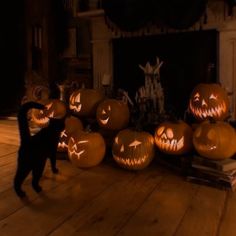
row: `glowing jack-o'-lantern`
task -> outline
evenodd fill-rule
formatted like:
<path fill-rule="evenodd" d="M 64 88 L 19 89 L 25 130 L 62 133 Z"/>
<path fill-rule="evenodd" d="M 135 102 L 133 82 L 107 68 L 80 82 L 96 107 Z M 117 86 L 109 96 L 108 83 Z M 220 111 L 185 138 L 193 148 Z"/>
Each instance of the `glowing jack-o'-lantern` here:
<path fill-rule="evenodd" d="M 60 152 L 66 152 L 68 148 L 68 145 L 69 139 L 73 133 L 79 131 L 79 130 L 83 130 L 83 125 L 79 118 L 72 116 L 68 116 L 70 117 L 66 117 L 65 122 L 65 128 L 61 133 L 60 138 L 58 144 L 58 148 L 56 149 Z"/>
<path fill-rule="evenodd" d="M 196 128 L 193 134 L 193 143 L 196 150 L 201 156 L 211 159 L 215 160 L 226 159 L 231 157 L 235 154 L 236 148 L 236 135 L 235 130 L 229 123 L 222 121 L 211 122 L 209 121 L 204 121 Z"/>
<path fill-rule="evenodd" d="M 71 162 L 76 166 L 82 168 L 87 168 L 95 166 L 99 164 L 103 159 L 105 155 L 106 147 L 105 142 L 100 133 L 94 132 L 78 131 L 71 136 L 69 140 L 68 147 L 68 155 Z"/>
<path fill-rule="evenodd" d="M 162 123 L 156 128 L 154 137 L 156 146 L 164 153 L 169 154 L 175 155 L 184 154 L 188 152 L 192 149 L 193 146 L 192 141 L 192 136 L 193 132 L 191 127 L 186 123 L 185 122 L 180 120 L 181 121 L 173 122 L 167 122 L 167 121 Z"/>
<path fill-rule="evenodd" d="M 36 109 L 32 109 L 31 116 L 32 120 L 36 125 L 40 127 L 44 127 L 47 126 L 50 118 L 59 118 L 57 119 L 63 118 L 66 114 L 67 111 L 66 106 L 64 102 L 58 99 L 48 99 L 50 100 L 41 101 L 42 104 L 45 105 L 45 109 L 43 110 Z"/>
<path fill-rule="evenodd" d="M 71 94 L 69 100 L 69 107 L 71 111 L 75 114 L 79 116 L 95 116 L 97 107 L 100 102 L 104 99 L 104 95 L 101 91 L 93 89 L 78 89 Z"/>
<path fill-rule="evenodd" d="M 127 104 L 122 101 L 114 99 L 106 99 L 98 105 L 96 115 L 97 120 L 100 127 L 112 130 L 120 130 L 124 128 L 128 125 L 130 114 L 129 109 Z"/>
<path fill-rule="evenodd" d="M 139 170 L 144 168 L 148 166 L 152 160 L 154 156 L 155 150 L 154 139 L 152 135 L 146 132 L 142 131 L 137 131 L 129 129 L 125 129 L 118 132 L 118 133 L 114 140 L 112 147 L 112 154 L 114 159 L 118 165 L 124 168 L 132 170 Z"/>
<path fill-rule="evenodd" d="M 222 87 L 218 84 L 198 84 L 194 89 L 191 94 L 189 104 L 189 109 L 190 111 L 196 119 L 201 121 L 205 120 L 210 117 L 214 118 L 214 120 L 224 120 L 229 114 L 228 115 L 229 109 L 229 99 L 227 93 L 223 87 Z"/>

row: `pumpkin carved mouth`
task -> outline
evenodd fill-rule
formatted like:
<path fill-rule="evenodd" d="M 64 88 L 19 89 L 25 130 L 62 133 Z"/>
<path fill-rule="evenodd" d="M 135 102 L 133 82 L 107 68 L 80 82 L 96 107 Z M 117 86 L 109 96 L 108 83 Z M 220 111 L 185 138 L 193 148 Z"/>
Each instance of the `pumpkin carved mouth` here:
<path fill-rule="evenodd" d="M 114 159 L 120 164 L 123 165 L 127 165 L 131 167 L 137 167 L 143 164 L 147 161 L 148 158 L 147 155 L 142 156 L 144 157 L 139 157 L 139 159 L 132 159 L 132 157 L 129 158 L 129 157 L 124 158 L 123 156 L 121 159 L 121 157 L 114 155 L 113 154 Z"/>
<path fill-rule="evenodd" d="M 157 130 L 157 133 L 155 137 L 155 141 L 158 147 L 159 147 L 163 150 L 170 151 L 177 151 L 181 150 L 184 146 L 184 136 L 182 136 L 179 140 L 175 138 L 174 139 L 174 134 L 172 130 L 173 129 L 167 128 L 165 132 L 165 128 L 166 127 L 162 126 Z"/>
<path fill-rule="evenodd" d="M 80 102 L 81 97 L 80 99 L 80 93 L 77 93 L 79 94 L 75 97 L 72 97 L 70 103 L 70 109 L 76 112 L 80 112 L 82 107 L 82 104 Z M 72 104 L 77 104 L 75 105 Z"/>
<path fill-rule="evenodd" d="M 162 136 L 159 139 L 159 137 L 155 140 L 158 146 L 162 149 L 168 151 L 177 151 L 183 148 L 184 146 L 184 138 L 183 136 L 180 140 L 174 139 L 171 140 L 166 137 Z"/>
<path fill-rule="evenodd" d="M 109 117 L 105 119 L 100 119 L 100 122 L 104 125 L 106 125 L 109 121 Z"/>
<path fill-rule="evenodd" d="M 68 144 L 63 141 L 62 142 L 58 142 L 58 148 L 65 149 L 69 148 L 68 147 Z M 67 137 L 66 131 L 64 131 L 66 130 L 62 131 L 60 135 L 60 139 L 65 138 L 63 137 Z"/>
<path fill-rule="evenodd" d="M 81 141 L 80 141 L 76 143 L 73 137 L 71 137 L 71 139 L 74 144 L 72 146 L 70 151 L 70 155 L 72 155 L 72 154 L 76 156 L 78 160 L 82 157 L 80 156 L 86 151 L 83 149 L 79 151 L 78 145 L 79 146 L 81 144 L 88 143 L 88 142 L 87 140 Z"/>
<path fill-rule="evenodd" d="M 196 116 L 201 118 L 201 119 L 209 117 L 221 117 L 222 115 L 222 114 L 226 113 L 227 109 L 225 102 L 223 102 L 217 106 L 212 108 L 206 109 L 208 108 L 195 108 L 191 101 L 190 104 L 190 109 L 192 113 L 196 115 Z"/>
<path fill-rule="evenodd" d="M 38 114 L 36 114 L 32 113 L 32 115 L 36 121 L 39 125 L 44 125 L 48 123 L 50 119 L 54 117 L 54 111 L 49 112 L 53 105 L 53 103 L 50 103 L 45 106 L 45 110 L 40 110 Z"/>

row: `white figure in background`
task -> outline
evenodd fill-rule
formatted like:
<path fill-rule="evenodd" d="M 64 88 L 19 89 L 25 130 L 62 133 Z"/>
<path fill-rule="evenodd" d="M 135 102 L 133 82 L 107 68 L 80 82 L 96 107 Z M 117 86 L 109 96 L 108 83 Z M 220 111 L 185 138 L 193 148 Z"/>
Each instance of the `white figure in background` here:
<path fill-rule="evenodd" d="M 148 61 L 144 67 L 141 65 L 138 66 L 144 71 L 145 79 L 145 85 L 139 89 L 138 94 L 136 94 L 136 99 L 140 98 L 141 102 L 144 99 L 151 99 L 153 103 L 154 112 L 158 110 L 160 114 L 164 114 L 165 113 L 164 106 L 164 96 L 163 89 L 161 85 L 160 76 L 160 69 L 164 61 L 160 61 L 158 57 L 157 56 L 157 61 L 155 65 L 153 67 Z"/>

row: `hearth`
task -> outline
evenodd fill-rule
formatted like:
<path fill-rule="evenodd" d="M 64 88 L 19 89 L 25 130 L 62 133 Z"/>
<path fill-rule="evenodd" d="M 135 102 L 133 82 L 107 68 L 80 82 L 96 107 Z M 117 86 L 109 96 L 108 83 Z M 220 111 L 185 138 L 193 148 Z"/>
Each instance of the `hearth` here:
<path fill-rule="evenodd" d="M 144 74 L 139 65 L 145 66 L 148 61 L 153 66 L 156 62 L 158 56 L 163 63 L 160 69 L 160 77 L 162 86 L 164 90 L 165 102 L 165 110 L 175 114 L 182 119 L 186 109 L 190 94 L 193 89 L 198 83 L 205 82 L 217 82 L 218 78 L 217 64 L 218 60 L 217 55 L 217 42 L 218 34 L 216 30 L 207 30 L 203 31 L 199 30 L 200 31 L 177 33 L 173 33 L 142 37 L 121 38 L 112 40 L 113 56 L 113 89 L 121 88 L 127 91 L 132 99 L 140 86 L 144 85 Z"/>

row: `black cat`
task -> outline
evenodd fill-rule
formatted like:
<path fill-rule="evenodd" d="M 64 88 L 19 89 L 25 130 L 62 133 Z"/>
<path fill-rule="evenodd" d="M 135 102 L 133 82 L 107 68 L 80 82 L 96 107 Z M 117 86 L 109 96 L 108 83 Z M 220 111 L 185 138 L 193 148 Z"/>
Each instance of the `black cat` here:
<path fill-rule="evenodd" d="M 31 136 L 28 123 L 28 117 L 27 113 L 31 108 L 42 109 L 46 108 L 41 104 L 34 102 L 27 102 L 21 106 L 18 115 L 18 122 L 20 137 L 20 146 L 18 152 L 18 158 L 16 174 L 14 180 L 14 187 L 15 191 L 19 197 L 23 197 L 27 194 L 21 189 L 23 182 L 30 172 L 32 172 L 32 187 L 36 192 L 40 192 L 42 189 L 39 183 L 41 177 L 43 173 L 47 158 L 49 158 L 51 163 L 51 168 L 54 173 L 58 173 L 58 169 L 56 167 L 56 155 L 57 147 L 61 131 L 65 128 L 65 118 L 59 119 L 50 119 L 49 125 L 47 127 L 43 128 L 37 133 Z"/>

